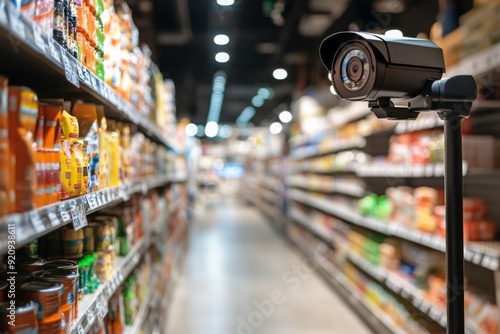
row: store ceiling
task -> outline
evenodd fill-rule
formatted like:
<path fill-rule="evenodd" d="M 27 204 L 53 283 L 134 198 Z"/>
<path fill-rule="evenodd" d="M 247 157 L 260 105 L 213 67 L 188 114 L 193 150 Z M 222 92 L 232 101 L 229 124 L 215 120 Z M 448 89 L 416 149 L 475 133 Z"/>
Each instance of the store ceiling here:
<path fill-rule="evenodd" d="M 227 72 L 227 84 L 219 123 L 234 123 L 245 107 L 250 106 L 252 98 L 260 87 L 273 87 L 276 95 L 257 110 L 252 122 L 258 124 L 275 119 L 283 104 L 289 102 L 291 94 L 298 88 L 302 90 L 311 84 L 320 84 L 326 74 L 318 61 L 318 45 L 324 37 L 332 33 L 357 26 L 362 30 L 382 30 L 400 28 L 406 36 L 415 36 L 420 32 L 428 33 L 432 24 L 437 20 L 438 1 L 430 0 L 234 0 L 234 5 L 226 7 L 218 6 L 215 0 L 127 0 L 134 12 L 135 20 L 141 32 L 141 40 L 151 46 L 154 58 L 165 77 L 173 79 L 176 85 L 178 117 L 187 116 L 196 124 L 206 124 L 214 74 L 219 70 Z M 290 73 L 286 80 L 278 81 L 273 78 L 272 73 L 276 67 L 284 67 Z M 212 38 L 219 33 L 227 34 L 231 40 L 227 46 L 216 46 Z M 219 64 L 213 58 L 218 51 L 228 52 L 231 58 L 227 63 Z M 267 14 L 275 8 L 274 20 Z M 280 4 L 284 5 L 280 14 Z M 472 0 L 463 0 L 468 4 Z"/>

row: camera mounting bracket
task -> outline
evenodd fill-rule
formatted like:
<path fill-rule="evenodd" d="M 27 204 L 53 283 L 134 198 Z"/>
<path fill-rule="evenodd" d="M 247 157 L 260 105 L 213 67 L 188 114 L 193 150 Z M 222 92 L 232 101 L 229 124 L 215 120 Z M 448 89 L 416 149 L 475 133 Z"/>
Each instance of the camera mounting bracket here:
<path fill-rule="evenodd" d="M 415 120 L 420 112 L 429 111 L 436 111 L 442 120 L 458 117 L 465 118 L 469 117 L 473 102 L 476 97 L 476 86 L 473 76 L 461 75 L 438 80 L 428 80 L 421 93 L 417 96 L 409 100 L 407 107 L 395 107 L 390 98 L 385 97 L 369 102 L 369 107 L 374 114 L 380 119 L 385 118 L 393 120 Z"/>

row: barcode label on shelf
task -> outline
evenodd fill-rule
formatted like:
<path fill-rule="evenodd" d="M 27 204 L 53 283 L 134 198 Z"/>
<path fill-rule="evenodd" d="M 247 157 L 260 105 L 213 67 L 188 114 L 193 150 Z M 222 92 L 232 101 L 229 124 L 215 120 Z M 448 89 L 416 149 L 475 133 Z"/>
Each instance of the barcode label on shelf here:
<path fill-rule="evenodd" d="M 91 193 L 93 194 L 86 195 L 86 198 L 90 208 L 90 210 L 95 210 L 99 205 L 96 198 L 96 194 L 95 193 Z"/>
<path fill-rule="evenodd" d="M 55 209 L 48 209 L 48 218 L 52 226 L 56 226 L 60 225 L 60 221 L 55 211 Z"/>
<path fill-rule="evenodd" d="M 105 308 L 103 306 L 101 302 L 102 301 L 97 301 L 96 306 L 97 316 L 99 320 L 103 320 L 106 314 Z"/>
<path fill-rule="evenodd" d="M 9 9 L 9 18 L 10 24 L 12 31 L 20 37 L 20 38 L 25 39 L 26 36 L 25 31 L 25 26 L 21 19 L 20 12 L 16 10 L 11 6 Z"/>
<path fill-rule="evenodd" d="M 46 52 L 46 44 L 44 39 L 42 36 L 42 31 L 40 27 L 37 23 L 33 23 L 32 27 L 34 39 L 34 41 L 37 47 L 44 53 Z"/>
<path fill-rule="evenodd" d="M 61 53 L 59 45 L 51 38 L 49 38 L 48 41 L 50 53 L 51 57 L 59 63 L 61 63 Z"/>
<path fill-rule="evenodd" d="M 71 216 L 68 212 L 66 208 L 62 207 L 61 207 L 60 211 L 62 220 L 63 222 L 67 222 L 71 220 Z"/>
<path fill-rule="evenodd" d="M 45 230 L 45 226 L 43 221 L 38 212 L 36 211 L 31 211 L 29 215 L 30 217 L 31 224 L 33 227 L 37 232 L 41 232 Z"/>
<path fill-rule="evenodd" d="M 79 64 L 76 66 L 78 74 L 80 80 L 88 86 L 90 86 L 90 76 L 88 70 L 83 66 Z"/>
<path fill-rule="evenodd" d="M 61 47 L 61 55 L 63 64 L 65 71 L 66 79 L 71 83 L 77 87 L 79 87 L 79 79 L 77 69 L 77 67 L 69 57 L 63 47 Z"/>
<path fill-rule="evenodd" d="M 89 310 L 88 312 L 87 319 L 87 324 L 90 326 L 94 323 L 95 319 L 95 317 L 92 311 L 93 310 Z"/>
<path fill-rule="evenodd" d="M 90 75 L 90 77 L 91 85 L 94 91 L 99 92 L 98 82 L 96 77 L 94 75 Z"/>
<path fill-rule="evenodd" d="M 88 225 L 88 224 L 83 204 L 77 204 L 73 206 L 71 206 L 71 214 L 73 221 L 73 225 L 75 230 L 78 230 Z"/>
<path fill-rule="evenodd" d="M 77 328 L 77 334 L 85 334 L 85 331 L 82 324 L 79 324 Z"/>

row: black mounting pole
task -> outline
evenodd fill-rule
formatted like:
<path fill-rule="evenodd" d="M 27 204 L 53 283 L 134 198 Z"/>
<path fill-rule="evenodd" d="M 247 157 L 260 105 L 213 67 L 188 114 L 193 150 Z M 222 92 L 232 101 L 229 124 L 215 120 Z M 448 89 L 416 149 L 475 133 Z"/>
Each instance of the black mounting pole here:
<path fill-rule="evenodd" d="M 445 146 L 445 200 L 446 208 L 445 212 L 446 226 L 446 278 L 447 300 L 447 334 L 463 334 L 465 329 L 464 300 L 464 248 L 463 225 L 463 183 L 462 160 L 462 138 L 461 127 L 462 117 L 456 115 L 452 115 L 444 120 Z"/>
<path fill-rule="evenodd" d="M 445 181 L 446 257 L 447 320 L 447 334 L 465 334 L 464 287 L 464 247 L 463 224 L 463 198 L 462 145 L 462 120 L 470 115 L 472 104 L 476 97 L 477 88 L 474 78 L 468 75 L 459 75 L 439 80 L 429 81 L 420 95 L 411 100 L 407 108 L 395 107 L 390 98 L 381 98 L 376 101 L 369 102 L 370 110 L 379 118 L 385 118 L 397 120 L 402 119 L 416 119 L 420 111 L 437 111 L 438 115 L 444 122 L 445 144 Z"/>

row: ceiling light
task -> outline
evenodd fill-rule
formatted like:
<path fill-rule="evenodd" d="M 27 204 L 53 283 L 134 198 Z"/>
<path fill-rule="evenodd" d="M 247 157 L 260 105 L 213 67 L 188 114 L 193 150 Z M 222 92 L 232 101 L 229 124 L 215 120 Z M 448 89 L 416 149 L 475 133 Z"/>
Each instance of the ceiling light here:
<path fill-rule="evenodd" d="M 257 95 L 264 99 L 270 99 L 272 97 L 273 93 L 271 89 L 269 88 L 260 88 L 257 93 Z"/>
<path fill-rule="evenodd" d="M 214 37 L 214 43 L 218 45 L 225 45 L 229 43 L 229 38 L 228 36 L 223 34 L 219 34 Z"/>
<path fill-rule="evenodd" d="M 195 124 L 191 123 L 186 126 L 185 131 L 188 136 L 193 137 L 198 133 L 198 128 Z"/>
<path fill-rule="evenodd" d="M 211 121 L 207 123 L 205 129 L 205 135 L 210 138 L 212 138 L 216 136 L 218 132 L 218 125 L 216 122 L 212 121 Z"/>
<path fill-rule="evenodd" d="M 222 138 L 230 138 L 233 132 L 233 128 L 230 125 L 226 124 L 220 127 L 218 132 L 218 136 Z"/>
<path fill-rule="evenodd" d="M 252 98 L 251 102 L 254 107 L 262 107 L 264 103 L 264 99 L 261 97 L 257 95 Z"/>
<path fill-rule="evenodd" d="M 385 36 L 397 38 L 403 37 L 403 34 L 401 30 L 393 29 L 394 30 L 389 30 L 385 32 Z"/>
<path fill-rule="evenodd" d="M 233 5 L 235 1 L 233 0 L 217 0 L 217 3 L 222 6 L 229 6 Z"/>
<path fill-rule="evenodd" d="M 279 115 L 279 118 L 281 122 L 285 123 L 289 123 L 292 119 L 292 114 L 288 111 L 284 110 L 286 111 L 282 111 Z"/>
<path fill-rule="evenodd" d="M 279 134 L 282 130 L 283 127 L 282 127 L 281 123 L 277 122 L 275 122 L 271 124 L 269 129 L 271 134 Z"/>
<path fill-rule="evenodd" d="M 278 80 L 282 80 L 286 78 L 288 74 L 286 70 L 281 68 L 279 69 L 274 70 L 273 75 L 274 78 Z"/>
<path fill-rule="evenodd" d="M 215 55 L 215 60 L 220 63 L 224 63 L 228 61 L 230 57 L 228 53 L 224 52 L 220 52 Z"/>

